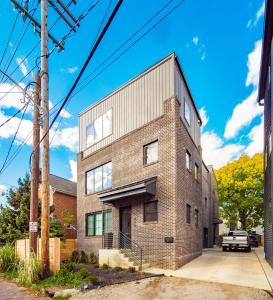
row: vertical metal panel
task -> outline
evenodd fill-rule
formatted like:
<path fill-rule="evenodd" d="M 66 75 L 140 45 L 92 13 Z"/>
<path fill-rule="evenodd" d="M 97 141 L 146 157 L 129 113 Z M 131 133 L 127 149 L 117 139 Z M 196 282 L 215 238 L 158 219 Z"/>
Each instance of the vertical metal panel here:
<path fill-rule="evenodd" d="M 200 126 L 198 122 L 198 117 L 195 110 L 190 96 L 187 89 L 183 78 L 177 65 L 175 63 L 174 76 L 174 80 L 175 94 L 180 102 L 181 106 L 180 107 L 182 121 L 184 122 L 186 127 L 187 127 L 196 145 L 199 146 L 200 144 Z M 184 114 L 184 98 L 187 103 L 188 103 L 190 110 L 190 114 L 191 122 L 190 127 L 188 124 L 185 119 Z"/>
<path fill-rule="evenodd" d="M 173 71 L 174 59 L 174 55 L 170 55 L 159 63 L 118 89 L 114 92 L 81 114 L 79 123 L 80 127 L 80 151 L 84 151 L 84 157 L 112 142 L 131 131 L 136 129 L 142 126 L 163 114 L 163 105 L 164 101 L 174 96 L 174 85 L 172 84 L 174 76 Z M 87 149 L 86 148 L 86 139 L 85 134 L 86 126 L 96 119 L 110 108 L 113 108 L 113 134 L 110 136 L 105 138 Z"/>

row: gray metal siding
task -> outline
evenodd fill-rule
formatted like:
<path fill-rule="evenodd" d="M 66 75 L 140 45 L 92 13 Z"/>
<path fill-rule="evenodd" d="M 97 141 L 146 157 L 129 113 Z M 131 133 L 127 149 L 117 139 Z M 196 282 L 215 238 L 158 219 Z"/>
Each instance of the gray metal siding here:
<path fill-rule="evenodd" d="M 178 98 L 180 102 L 181 106 L 180 108 L 181 116 L 182 120 L 187 128 L 196 145 L 199 146 L 200 144 L 200 125 L 198 121 L 198 117 L 194 108 L 194 106 L 190 95 L 189 94 L 185 84 L 184 79 L 183 79 L 180 71 L 177 65 L 175 65 L 175 72 L 174 76 L 175 88 L 175 94 Z M 190 108 L 191 122 L 190 127 L 184 117 L 184 98 L 188 104 Z"/>
<path fill-rule="evenodd" d="M 83 151 L 83 155 L 86 156 L 116 140 L 129 132 L 141 127 L 147 123 L 155 119 L 163 114 L 163 102 L 173 96 L 174 96 L 173 72 L 174 60 L 174 56 L 172 55 L 166 59 L 117 90 L 95 105 L 81 114 L 80 119 L 80 151 Z M 86 126 L 96 119 L 110 108 L 112 108 L 113 118 L 112 134 L 99 142 L 86 149 Z"/>

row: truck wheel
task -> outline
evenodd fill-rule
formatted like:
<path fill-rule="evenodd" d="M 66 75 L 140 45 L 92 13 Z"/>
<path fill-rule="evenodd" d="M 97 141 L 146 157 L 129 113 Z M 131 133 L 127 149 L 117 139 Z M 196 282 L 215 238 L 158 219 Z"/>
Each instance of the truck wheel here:
<path fill-rule="evenodd" d="M 225 246 L 223 246 L 222 249 L 223 252 L 227 251 L 227 247 Z"/>
<path fill-rule="evenodd" d="M 246 247 L 246 252 L 249 252 L 247 253 L 251 252 L 251 248 L 250 245 L 247 249 Z"/>

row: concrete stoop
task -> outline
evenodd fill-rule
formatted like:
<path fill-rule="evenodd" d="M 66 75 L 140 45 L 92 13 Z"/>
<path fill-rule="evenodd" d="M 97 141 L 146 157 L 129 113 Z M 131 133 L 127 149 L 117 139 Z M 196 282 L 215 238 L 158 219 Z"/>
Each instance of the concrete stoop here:
<path fill-rule="evenodd" d="M 140 268 L 139 257 L 135 256 L 131 251 L 130 249 L 100 249 L 99 252 L 99 265 L 107 264 L 108 265 L 113 268 L 116 267 L 120 267 L 126 269 L 133 267 L 139 272 Z M 143 261 L 142 266 L 142 270 L 149 268 L 150 266 L 147 262 Z"/>

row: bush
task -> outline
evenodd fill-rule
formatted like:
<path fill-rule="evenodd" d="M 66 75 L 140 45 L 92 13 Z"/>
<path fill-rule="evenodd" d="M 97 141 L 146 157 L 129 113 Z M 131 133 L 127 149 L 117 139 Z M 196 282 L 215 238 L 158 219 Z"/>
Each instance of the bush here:
<path fill-rule="evenodd" d="M 13 246 L 9 244 L 8 244 L 0 248 L 0 272 L 11 272 L 16 271 L 16 270 L 18 266 L 18 260 L 16 256 L 15 250 Z"/>
<path fill-rule="evenodd" d="M 88 256 L 83 250 L 81 251 L 80 252 L 80 260 L 79 261 L 80 263 L 84 263 L 84 264 L 88 263 Z"/>
<path fill-rule="evenodd" d="M 122 268 L 118 266 L 113 269 L 118 272 L 123 271 L 123 268 Z"/>
<path fill-rule="evenodd" d="M 60 270 L 55 276 L 51 276 L 45 279 L 40 281 L 37 285 L 37 287 L 41 289 L 44 288 L 55 286 L 59 286 L 71 288 L 75 288 L 81 286 L 83 282 L 83 278 L 79 272 L 70 272 L 62 270 Z"/>
<path fill-rule="evenodd" d="M 109 265 L 105 264 L 103 264 L 102 267 L 102 269 L 109 269 L 111 267 Z"/>
<path fill-rule="evenodd" d="M 72 253 L 72 255 L 71 260 L 76 263 L 79 263 L 80 261 L 80 254 L 78 250 L 74 250 Z"/>
<path fill-rule="evenodd" d="M 86 277 L 86 280 L 89 282 L 94 284 L 98 282 L 98 278 L 97 277 L 93 275 L 90 275 Z"/>
<path fill-rule="evenodd" d="M 97 264 L 98 260 L 96 256 L 92 251 L 89 255 L 89 262 L 92 264 Z"/>
<path fill-rule="evenodd" d="M 83 276 L 81 277 L 86 278 L 89 274 L 89 270 L 88 272 L 87 268 L 81 268 L 79 271 L 79 273 Z"/>
<path fill-rule="evenodd" d="M 24 285 L 29 286 L 37 281 L 38 281 L 41 271 L 41 266 L 39 261 L 34 253 L 31 253 L 29 257 L 23 261 L 19 261 L 18 272 L 18 279 L 20 283 Z"/>
<path fill-rule="evenodd" d="M 136 271 L 135 267 L 129 267 L 128 270 L 128 272 L 132 273 L 136 272 Z"/>
<path fill-rule="evenodd" d="M 61 270 L 67 271 L 70 272 L 75 272 L 76 270 L 76 263 L 72 261 L 69 260 L 67 261 L 62 262 L 61 266 Z"/>
<path fill-rule="evenodd" d="M 94 265 L 95 268 L 99 268 L 100 266 L 98 263 Z"/>

